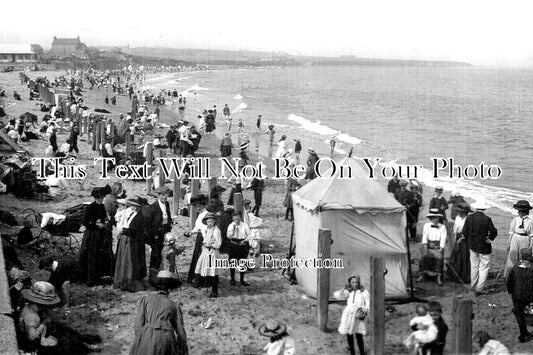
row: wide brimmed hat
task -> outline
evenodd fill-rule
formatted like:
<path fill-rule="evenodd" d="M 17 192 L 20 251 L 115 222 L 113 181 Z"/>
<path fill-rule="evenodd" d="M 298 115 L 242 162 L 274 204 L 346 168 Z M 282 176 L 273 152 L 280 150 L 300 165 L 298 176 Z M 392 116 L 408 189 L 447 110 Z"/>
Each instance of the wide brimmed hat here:
<path fill-rule="evenodd" d="M 103 197 L 110 193 L 111 191 L 111 189 L 109 185 L 104 186 L 106 187 L 97 187 L 93 188 L 91 192 L 91 196 L 96 197 Z"/>
<path fill-rule="evenodd" d="M 154 190 L 154 193 L 161 195 L 167 194 L 166 195 L 172 196 L 173 192 L 170 188 L 164 185 L 163 185 Z"/>
<path fill-rule="evenodd" d="M 217 217 L 215 213 L 210 212 L 205 215 L 206 216 L 202 219 L 202 223 L 205 224 L 207 224 L 207 220 L 210 219 L 214 219 L 216 222 L 217 218 Z"/>
<path fill-rule="evenodd" d="M 51 284 L 47 282 L 43 281 L 38 281 L 34 283 L 31 289 L 24 289 L 21 291 L 24 298 L 29 301 L 37 304 L 46 305 L 54 305 L 60 303 L 60 298 L 56 295 L 55 287 Z"/>
<path fill-rule="evenodd" d="M 442 186 L 439 186 L 435 187 L 435 192 L 443 192 L 443 188 Z"/>
<path fill-rule="evenodd" d="M 141 203 L 139 203 L 138 199 L 134 198 L 130 198 L 125 200 L 124 204 L 128 206 L 135 206 L 140 207 L 142 206 Z M 118 203 L 118 200 L 117 201 Z"/>
<path fill-rule="evenodd" d="M 492 206 L 490 206 L 486 203 L 484 199 L 480 199 L 471 205 L 472 208 L 476 210 L 484 210 L 489 208 Z"/>
<path fill-rule="evenodd" d="M 226 188 L 223 187 L 217 184 L 216 186 L 211 189 L 211 195 L 213 195 L 213 193 L 220 193 L 226 191 Z"/>
<path fill-rule="evenodd" d="M 208 198 L 207 196 L 203 194 L 200 194 L 198 195 L 190 198 L 190 204 L 194 205 L 195 204 L 207 204 L 208 202 Z"/>
<path fill-rule="evenodd" d="M 513 208 L 519 211 L 528 211 L 532 209 L 533 209 L 533 206 L 532 208 L 527 200 L 520 200 L 518 201 L 513 206 Z"/>
<path fill-rule="evenodd" d="M 277 322 L 277 321 L 273 320 L 269 320 L 264 324 L 259 327 L 258 330 L 261 335 L 268 337 L 272 337 L 277 336 L 285 332 L 286 330 L 286 326 Z"/>
<path fill-rule="evenodd" d="M 308 148 L 308 152 L 314 154 L 316 153 L 314 149 L 312 148 Z"/>
<path fill-rule="evenodd" d="M 439 213 L 439 210 L 435 208 L 431 209 L 430 209 L 429 213 L 426 216 L 426 218 L 443 217 L 443 215 Z"/>
<path fill-rule="evenodd" d="M 158 272 L 157 277 L 157 278 L 170 279 L 175 279 L 176 277 L 175 273 L 172 272 L 167 270 L 162 270 Z"/>
<path fill-rule="evenodd" d="M 130 203 L 133 202 L 139 205 L 140 206 L 144 206 L 148 205 L 148 201 L 147 199 L 136 195 L 132 198 L 126 200 L 126 202 L 130 201 Z"/>
<path fill-rule="evenodd" d="M 455 206 L 455 208 L 456 210 L 464 212 L 468 212 L 467 213 L 471 211 L 471 209 L 469 205 L 463 202 L 460 203 Z"/>

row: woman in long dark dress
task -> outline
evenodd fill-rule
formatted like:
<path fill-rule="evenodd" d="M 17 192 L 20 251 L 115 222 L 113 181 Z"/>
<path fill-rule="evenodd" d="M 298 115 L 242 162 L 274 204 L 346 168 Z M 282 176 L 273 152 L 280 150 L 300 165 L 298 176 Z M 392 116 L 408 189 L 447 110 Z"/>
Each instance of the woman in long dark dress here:
<path fill-rule="evenodd" d="M 135 336 L 133 344 L 130 350 L 130 355 L 188 355 L 187 338 L 181 310 L 173 301 L 168 298 L 168 279 L 160 278 L 157 287 L 161 290 L 157 293 L 146 296 L 139 303 L 135 324 Z"/>
<path fill-rule="evenodd" d="M 82 241 L 79 257 L 81 276 L 81 280 L 87 283 L 88 287 L 104 283 L 102 277 L 112 277 L 114 271 L 113 266 L 112 236 L 110 232 L 103 200 L 104 196 L 109 193 L 108 189 L 99 187 L 93 189 L 90 195 L 94 197 L 94 202 L 88 205 L 85 211 L 82 223 L 86 229 Z"/>
<path fill-rule="evenodd" d="M 147 273 L 145 250 L 144 244 L 145 240 L 145 220 L 140 212 L 141 208 L 141 202 L 135 199 L 129 199 L 125 201 L 127 208 L 118 211 L 116 215 L 117 225 L 119 232 L 116 257 L 116 264 L 114 276 L 114 287 L 126 291 L 135 292 L 144 289 L 143 280 Z"/>

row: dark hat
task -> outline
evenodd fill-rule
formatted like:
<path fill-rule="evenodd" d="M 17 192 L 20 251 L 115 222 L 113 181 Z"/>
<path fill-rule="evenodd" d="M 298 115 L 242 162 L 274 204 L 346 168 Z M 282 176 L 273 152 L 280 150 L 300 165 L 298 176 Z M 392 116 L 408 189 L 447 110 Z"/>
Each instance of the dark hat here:
<path fill-rule="evenodd" d="M 201 205 L 209 203 L 208 202 L 208 198 L 207 196 L 203 194 L 199 194 L 199 195 L 192 197 L 191 196 L 190 203 L 193 204 L 201 204 Z"/>
<path fill-rule="evenodd" d="M 520 249 L 520 255 L 522 260 L 526 260 L 530 262 L 533 262 L 533 257 L 532 252 L 530 248 L 522 248 L 524 249 Z"/>
<path fill-rule="evenodd" d="M 277 321 L 273 320 L 269 320 L 264 324 L 259 327 L 258 330 L 261 335 L 268 337 L 272 337 L 277 336 L 285 332 L 286 330 L 286 326 L 282 324 L 279 324 Z"/>
<path fill-rule="evenodd" d="M 533 207 L 531 207 L 528 201 L 524 200 L 520 200 L 518 201 L 513 206 L 513 208 L 519 211 L 528 211 L 532 209 L 533 209 Z"/>
<path fill-rule="evenodd" d="M 470 206 L 467 204 L 463 202 L 461 202 L 455 206 L 455 209 L 459 211 L 467 212 L 467 213 L 471 211 Z"/>
<path fill-rule="evenodd" d="M 217 184 L 216 186 L 211 189 L 211 194 L 216 193 L 220 193 L 226 191 L 226 188 L 223 187 Z"/>
<path fill-rule="evenodd" d="M 91 192 L 91 196 L 98 198 L 99 197 L 103 197 L 110 193 L 111 191 L 109 185 L 104 186 L 106 187 L 97 187 L 93 188 Z"/>
<path fill-rule="evenodd" d="M 44 305 L 53 305 L 57 304 L 62 300 L 57 296 L 55 288 L 52 284 L 44 281 L 38 281 L 33 284 L 32 289 L 24 289 L 21 291 L 23 296 L 29 301 L 37 304 Z"/>
<path fill-rule="evenodd" d="M 436 186 L 438 187 L 435 187 L 435 191 L 438 192 L 442 192 L 443 190 L 444 189 L 440 186 Z"/>
<path fill-rule="evenodd" d="M 171 196 L 173 195 L 173 191 L 168 187 L 164 185 L 163 185 L 154 190 L 155 193 L 161 195 L 166 195 Z"/>
<path fill-rule="evenodd" d="M 202 222 L 203 224 L 207 224 L 207 220 L 210 219 L 214 219 L 216 222 L 217 218 L 217 217 L 215 213 L 209 212 L 203 217 Z"/>
<path fill-rule="evenodd" d="M 297 138 L 294 138 L 295 143 L 296 142 L 301 143 L 301 140 Z"/>

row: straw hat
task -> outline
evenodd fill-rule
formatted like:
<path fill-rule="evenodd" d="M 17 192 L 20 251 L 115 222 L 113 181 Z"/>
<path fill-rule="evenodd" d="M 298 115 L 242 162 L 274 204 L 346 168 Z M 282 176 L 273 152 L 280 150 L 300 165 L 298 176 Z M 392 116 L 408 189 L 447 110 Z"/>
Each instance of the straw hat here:
<path fill-rule="evenodd" d="M 279 324 L 277 321 L 273 320 L 269 320 L 258 328 L 259 333 L 264 336 L 268 337 L 272 337 L 277 336 L 285 332 L 286 330 L 286 326 L 282 324 Z"/>
<path fill-rule="evenodd" d="M 125 205 L 130 206 L 134 206 L 141 207 L 141 205 L 138 201 L 138 200 L 134 198 L 130 198 L 125 200 Z M 118 203 L 118 200 L 117 201 Z"/>
<path fill-rule="evenodd" d="M 42 305 L 53 305 L 57 304 L 62 300 L 56 295 L 55 287 L 51 284 L 47 282 L 43 281 L 38 281 L 34 283 L 31 289 L 26 289 L 22 290 L 22 294 L 24 298 L 31 302 Z"/>
<path fill-rule="evenodd" d="M 205 224 L 207 224 L 207 220 L 212 219 L 216 221 L 217 219 L 217 217 L 215 213 L 210 212 L 205 215 L 206 216 L 202 219 L 202 223 Z"/>
<path fill-rule="evenodd" d="M 435 187 L 435 192 L 443 192 L 443 188 L 442 186 L 439 186 Z"/>
<path fill-rule="evenodd" d="M 492 206 L 490 206 L 486 203 L 485 199 L 480 199 L 471 205 L 472 208 L 476 210 L 484 210 L 489 208 Z"/>
<path fill-rule="evenodd" d="M 315 150 L 312 148 L 308 148 L 308 152 L 312 154 L 315 154 Z"/>
<path fill-rule="evenodd" d="M 430 209 L 430 211 L 426 216 L 426 218 L 443 217 L 442 214 L 440 214 L 438 209 L 434 208 L 432 209 Z"/>
<path fill-rule="evenodd" d="M 157 277 L 158 278 L 171 279 L 176 278 L 176 276 L 173 272 L 166 270 L 162 270 L 158 272 Z"/>

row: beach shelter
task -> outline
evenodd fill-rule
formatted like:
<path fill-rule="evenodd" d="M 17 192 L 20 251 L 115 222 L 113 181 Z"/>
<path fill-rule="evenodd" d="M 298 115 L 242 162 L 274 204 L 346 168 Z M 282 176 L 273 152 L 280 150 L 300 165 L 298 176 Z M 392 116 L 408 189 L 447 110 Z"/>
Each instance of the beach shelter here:
<path fill-rule="evenodd" d="M 351 171 L 351 177 L 340 178 L 338 173 L 330 178 L 316 178 L 304 186 L 293 194 L 295 251 L 295 258 L 306 260 L 318 258 L 318 234 L 320 228 L 330 229 L 332 241 L 331 248 L 331 258 L 342 260 L 342 268 L 330 269 L 330 298 L 336 290 L 342 289 L 351 275 L 359 274 L 363 285 L 369 286 L 370 278 L 370 256 L 380 256 L 384 258 L 387 271 L 385 278 L 385 297 L 390 298 L 407 298 L 408 258 L 405 233 L 406 220 L 404 207 L 393 198 L 379 182 L 368 178 L 368 171 L 357 158 L 347 157 L 336 163 L 337 167 L 344 166 L 345 171 Z M 317 297 L 317 268 L 296 268 L 298 283 L 310 297 Z"/>

